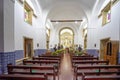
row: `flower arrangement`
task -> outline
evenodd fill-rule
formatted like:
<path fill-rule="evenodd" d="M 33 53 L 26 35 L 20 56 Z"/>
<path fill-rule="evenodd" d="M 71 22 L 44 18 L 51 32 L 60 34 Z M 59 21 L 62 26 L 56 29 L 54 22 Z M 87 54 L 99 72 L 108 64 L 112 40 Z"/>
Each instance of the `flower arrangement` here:
<path fill-rule="evenodd" d="M 59 49 L 61 50 L 58 50 L 52 53 L 52 55 L 58 55 L 64 52 L 64 49 Z"/>

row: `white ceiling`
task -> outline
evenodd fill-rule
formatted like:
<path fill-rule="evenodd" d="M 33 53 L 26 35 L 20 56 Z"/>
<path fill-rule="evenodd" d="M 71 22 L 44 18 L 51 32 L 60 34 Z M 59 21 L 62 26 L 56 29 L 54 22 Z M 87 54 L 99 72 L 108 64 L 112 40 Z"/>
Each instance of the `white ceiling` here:
<path fill-rule="evenodd" d="M 88 20 L 90 15 L 91 15 L 93 8 L 97 0 L 38 0 L 39 3 L 41 7 L 43 12 L 46 11 L 48 11 L 47 16 L 46 18 L 52 20 L 81 20 L 85 19 Z M 80 25 L 73 23 L 68 23 L 67 21 L 67 24 L 73 24 L 79 27 Z M 59 23 L 62 24 L 66 24 L 65 22 L 63 23 Z M 53 23 L 54 27 L 56 24 Z"/>
<path fill-rule="evenodd" d="M 50 11 L 48 15 L 49 15 L 48 18 L 53 19 L 80 19 L 89 15 L 91 12 L 95 3 L 97 0 L 38 0 L 42 8 L 42 10 L 46 10 Z"/>

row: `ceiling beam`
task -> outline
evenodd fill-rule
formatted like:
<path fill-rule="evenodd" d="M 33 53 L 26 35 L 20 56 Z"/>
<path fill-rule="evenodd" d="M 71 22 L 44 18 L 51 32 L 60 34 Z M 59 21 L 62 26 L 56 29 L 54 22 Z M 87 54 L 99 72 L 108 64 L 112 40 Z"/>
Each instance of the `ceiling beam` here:
<path fill-rule="evenodd" d="M 51 20 L 51 22 L 82 22 L 84 20 Z"/>

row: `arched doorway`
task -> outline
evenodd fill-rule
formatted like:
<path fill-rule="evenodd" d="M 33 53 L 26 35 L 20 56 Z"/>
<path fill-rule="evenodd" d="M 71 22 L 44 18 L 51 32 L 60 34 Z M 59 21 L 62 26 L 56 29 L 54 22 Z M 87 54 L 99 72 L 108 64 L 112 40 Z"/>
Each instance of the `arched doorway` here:
<path fill-rule="evenodd" d="M 73 47 L 74 43 L 74 34 L 72 29 L 68 28 L 63 28 L 65 29 L 61 29 L 59 35 L 59 42 L 61 46 L 62 44 L 64 48 L 69 47 Z"/>

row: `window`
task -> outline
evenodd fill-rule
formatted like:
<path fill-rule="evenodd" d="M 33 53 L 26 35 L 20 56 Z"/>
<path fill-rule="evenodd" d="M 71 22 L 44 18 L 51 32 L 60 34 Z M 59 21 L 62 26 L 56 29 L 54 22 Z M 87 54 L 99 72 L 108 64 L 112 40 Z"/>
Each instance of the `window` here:
<path fill-rule="evenodd" d="M 102 10 L 102 25 L 104 25 L 110 22 L 111 20 L 111 2 L 109 2 L 106 7 Z"/>
<path fill-rule="evenodd" d="M 32 22 L 33 10 L 25 0 L 24 2 L 24 18 L 25 22 L 26 22 L 32 25 Z"/>

